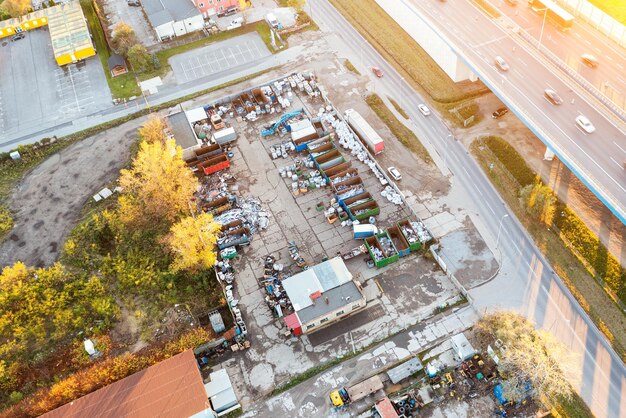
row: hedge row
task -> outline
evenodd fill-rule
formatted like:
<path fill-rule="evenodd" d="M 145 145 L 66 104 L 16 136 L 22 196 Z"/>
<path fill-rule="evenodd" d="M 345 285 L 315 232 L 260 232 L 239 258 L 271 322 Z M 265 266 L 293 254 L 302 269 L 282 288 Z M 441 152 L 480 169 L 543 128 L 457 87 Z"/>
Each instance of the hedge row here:
<path fill-rule="evenodd" d="M 600 242 L 598 237 L 561 201 L 557 199 L 557 209 L 554 224 L 560 231 L 562 235 L 572 246 L 575 251 L 594 269 L 596 273 L 624 304 L 626 302 L 626 271 L 615 257 L 609 253 L 606 247 Z M 510 145 L 501 138 L 497 137 L 486 137 L 482 140 L 522 187 L 534 183 L 537 175 L 526 163 L 520 154 Z"/>
<path fill-rule="evenodd" d="M 522 188 L 535 182 L 536 175 L 517 151 L 510 145 L 501 138 L 492 136 L 482 138 L 483 141 L 514 177 Z"/>

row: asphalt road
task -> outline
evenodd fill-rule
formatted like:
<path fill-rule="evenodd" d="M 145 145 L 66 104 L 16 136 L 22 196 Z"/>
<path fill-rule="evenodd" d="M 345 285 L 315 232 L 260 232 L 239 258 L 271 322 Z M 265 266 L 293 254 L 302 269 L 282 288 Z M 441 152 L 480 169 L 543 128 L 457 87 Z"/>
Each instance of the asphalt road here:
<path fill-rule="evenodd" d="M 477 310 L 500 308 L 515 309 L 525 314 L 540 326 L 552 332 L 572 351 L 574 365 L 568 369 L 578 391 L 598 418 L 615 418 L 626 417 L 626 408 L 621 400 L 626 398 L 626 367 L 578 304 L 499 196 L 480 168 L 460 142 L 453 139 L 446 127 L 436 116 L 424 117 L 417 110 L 417 104 L 425 102 L 384 59 L 360 36 L 326 0 L 310 0 L 314 18 L 321 16 L 317 21 L 323 30 L 335 32 L 353 54 L 352 59 L 362 67 L 378 66 L 385 74 L 383 78 L 375 82 L 375 88 L 379 94 L 386 94 L 393 98 L 407 111 L 416 127 L 418 136 L 432 145 L 453 175 L 453 181 L 458 183 L 468 193 L 463 203 L 485 239 L 493 244 L 501 226 L 501 234 L 497 250 L 501 255 L 502 270 L 494 280 L 470 291 Z"/>
<path fill-rule="evenodd" d="M 571 29 L 564 31 L 548 20 L 545 25 L 541 44 L 546 47 L 621 107 L 626 109 L 626 54 L 624 50 L 601 33 L 596 31 L 580 18 L 576 18 Z M 531 8 L 522 2 L 516 6 L 512 6 L 501 0 L 493 2 L 500 10 L 535 38 L 539 40 L 544 14 L 533 12 Z M 601 65 L 594 69 L 588 67 L 581 62 L 580 56 L 587 53 L 594 55 L 599 61 Z"/>
<path fill-rule="evenodd" d="M 401 0 L 419 20 L 423 16 L 429 25 L 445 37 L 450 45 L 493 91 L 544 143 L 549 144 L 556 154 L 612 211 L 626 225 L 626 172 L 624 165 L 626 158 L 626 132 L 604 116 L 607 111 L 593 102 L 587 102 L 584 96 L 578 94 L 580 87 L 552 72 L 537 57 L 537 52 L 526 48 L 508 35 L 503 29 L 467 1 L 447 2 L 412 0 Z M 543 96 L 545 88 L 553 88 L 563 97 L 565 103 L 560 106 L 551 105 Z M 587 116 L 597 130 L 589 135 L 576 125 L 575 118 L 581 114 Z M 493 64 L 496 56 L 502 56 L 510 66 L 510 71 L 501 71 Z"/>

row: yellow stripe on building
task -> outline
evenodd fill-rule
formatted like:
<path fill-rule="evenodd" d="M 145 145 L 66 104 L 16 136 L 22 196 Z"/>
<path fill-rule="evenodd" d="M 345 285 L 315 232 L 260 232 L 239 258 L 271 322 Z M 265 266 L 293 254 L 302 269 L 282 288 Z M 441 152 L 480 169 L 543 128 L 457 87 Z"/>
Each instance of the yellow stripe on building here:
<path fill-rule="evenodd" d="M 26 31 L 48 25 L 54 55 L 58 65 L 63 65 L 81 60 L 96 54 L 82 9 L 77 1 L 61 4 L 33 12 L 23 16 L 0 22 L 0 38 L 11 36 L 19 32 Z"/>

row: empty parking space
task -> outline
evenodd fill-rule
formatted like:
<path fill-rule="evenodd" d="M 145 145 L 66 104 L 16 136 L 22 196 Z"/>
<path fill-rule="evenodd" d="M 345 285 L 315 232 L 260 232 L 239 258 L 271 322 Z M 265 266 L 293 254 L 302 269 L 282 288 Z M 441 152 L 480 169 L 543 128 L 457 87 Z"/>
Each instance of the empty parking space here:
<path fill-rule="evenodd" d="M 236 67 L 250 63 L 267 56 L 271 54 L 258 34 L 253 33 L 240 36 L 198 49 L 174 56 L 169 60 L 172 67 L 178 84 L 182 84 L 219 73 L 224 72 Z"/>
<path fill-rule="evenodd" d="M 103 70 L 98 57 L 93 57 L 79 63 L 59 67 L 54 58 L 48 30 L 44 28 L 27 32 L 24 39 L 13 41 L 6 39 L 0 40 L 0 60 L 2 67 L 0 74 L 0 146 L 14 138 L 43 128 L 70 121 L 84 115 L 89 115 L 112 105 L 110 93 Z"/>

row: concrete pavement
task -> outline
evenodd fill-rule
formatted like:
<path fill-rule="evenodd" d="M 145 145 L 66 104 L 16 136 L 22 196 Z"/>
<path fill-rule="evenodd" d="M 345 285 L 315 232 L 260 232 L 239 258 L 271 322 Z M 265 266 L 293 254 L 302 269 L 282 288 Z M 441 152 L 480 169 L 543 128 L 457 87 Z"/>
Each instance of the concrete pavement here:
<path fill-rule="evenodd" d="M 375 63 L 385 72 L 385 78 L 376 81 L 376 89 L 379 94 L 387 94 L 394 98 L 407 112 L 416 126 L 418 136 L 424 140 L 427 147 L 437 151 L 433 156 L 438 165 L 446 165 L 453 174 L 453 181 L 464 191 L 455 202 L 468 210 L 473 221 L 492 250 L 502 253 L 502 272 L 492 281 L 470 291 L 478 309 L 483 310 L 498 308 L 515 309 L 525 314 L 539 326 L 554 332 L 563 343 L 578 355 L 576 373 L 575 386 L 596 416 L 609 418 L 626 417 L 626 409 L 622 401 L 626 395 L 626 369 L 622 362 L 552 269 L 526 232 L 503 202 L 480 168 L 460 143 L 449 137 L 449 131 L 437 117 L 421 118 L 417 110 L 417 104 L 425 102 L 402 78 L 345 20 L 326 0 L 310 0 L 315 10 L 326 17 L 319 24 L 323 30 L 335 32 L 341 40 L 352 53 L 348 57 L 361 71 Z M 502 223 L 502 236 L 496 251 L 495 243 L 501 219 Z"/>

